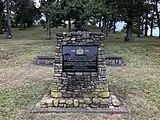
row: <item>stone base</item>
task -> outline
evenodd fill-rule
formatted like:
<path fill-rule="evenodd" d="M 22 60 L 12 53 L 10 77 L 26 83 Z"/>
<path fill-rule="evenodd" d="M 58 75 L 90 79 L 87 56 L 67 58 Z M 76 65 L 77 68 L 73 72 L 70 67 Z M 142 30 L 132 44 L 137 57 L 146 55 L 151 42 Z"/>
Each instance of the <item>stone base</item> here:
<path fill-rule="evenodd" d="M 31 110 L 32 113 L 64 113 L 62 112 L 67 113 L 85 112 L 92 113 L 127 113 L 128 111 L 124 104 L 118 100 L 116 96 L 112 94 L 113 95 L 109 95 L 111 96 L 102 100 L 104 101 L 97 101 L 103 98 L 88 99 L 86 98 L 60 98 L 58 99 L 52 98 L 48 95 L 46 95 L 41 99 L 43 100 L 39 101 L 36 105 L 35 104 Z M 85 100 L 87 101 L 84 101 Z M 82 102 L 84 103 L 81 103 Z"/>
<path fill-rule="evenodd" d="M 119 107 L 114 107 L 112 106 L 108 108 L 88 108 L 90 107 L 86 108 L 59 108 L 61 107 L 54 108 L 56 107 L 41 108 L 39 103 L 37 103 L 30 112 L 33 113 L 77 113 L 81 112 L 86 113 L 103 113 L 116 114 L 120 114 L 127 113 L 129 112 L 127 108 L 123 105 Z"/>

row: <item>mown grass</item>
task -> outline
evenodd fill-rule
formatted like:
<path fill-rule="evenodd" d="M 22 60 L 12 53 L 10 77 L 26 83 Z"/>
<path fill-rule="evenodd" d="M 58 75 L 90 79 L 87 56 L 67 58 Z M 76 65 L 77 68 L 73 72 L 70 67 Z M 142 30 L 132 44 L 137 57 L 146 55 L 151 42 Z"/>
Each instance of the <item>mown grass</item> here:
<path fill-rule="evenodd" d="M 128 119 L 139 120 L 159 120 L 160 118 L 160 80 L 160 46 L 160 40 L 154 37 L 150 37 L 134 38 L 136 42 L 132 43 L 124 43 L 123 40 L 123 35 L 110 35 L 112 36 L 107 39 L 106 38 L 105 45 L 106 55 L 113 56 L 122 56 L 126 62 L 128 67 L 116 69 L 114 68 L 110 68 L 109 77 L 110 82 L 117 94 L 118 95 L 124 100 L 131 112 Z"/>
<path fill-rule="evenodd" d="M 7 40 L 3 38 L 5 36 L 0 36 L 0 120 L 61 120 L 83 120 L 87 119 L 92 120 L 99 120 L 107 119 L 107 114 L 81 114 L 83 113 L 75 114 L 32 114 L 27 111 L 43 94 L 50 83 L 54 82 L 53 77 L 53 68 L 43 67 L 32 65 L 32 62 L 35 57 L 39 55 L 54 55 L 55 44 L 55 33 L 59 31 L 66 31 L 66 29 L 59 28 L 52 30 L 52 40 L 45 40 L 45 30 L 40 27 L 35 27 L 23 31 L 19 31 L 18 29 L 13 30 L 13 40 Z M 145 37 L 137 38 L 134 36 L 134 43 L 126 43 L 123 41 L 124 37 L 124 33 L 118 33 L 114 34 L 110 33 L 108 38 L 105 39 L 105 48 L 106 56 L 122 56 L 127 64 L 127 67 L 119 68 L 115 68 L 109 67 L 109 71 L 108 73 L 110 85 L 114 92 L 118 95 L 131 111 L 128 115 L 126 115 L 127 120 L 160 120 L 160 53 L 160 40 L 154 37 Z M 94 27 L 90 27 L 91 31 L 101 31 Z"/>

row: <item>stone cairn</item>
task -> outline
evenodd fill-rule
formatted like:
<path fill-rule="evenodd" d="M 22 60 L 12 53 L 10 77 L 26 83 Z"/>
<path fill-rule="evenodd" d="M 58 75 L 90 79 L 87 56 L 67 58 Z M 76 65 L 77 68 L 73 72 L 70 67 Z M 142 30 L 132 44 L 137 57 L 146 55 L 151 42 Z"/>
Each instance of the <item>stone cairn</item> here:
<path fill-rule="evenodd" d="M 51 83 L 51 88 L 49 96 L 44 97 L 40 102 L 40 107 L 43 108 L 51 107 L 70 108 L 89 108 L 87 107 L 94 108 L 109 108 L 110 106 L 115 107 L 119 107 L 120 103 L 116 98 L 116 97 L 109 92 L 108 82 L 107 77 L 104 49 L 103 50 L 104 46 L 103 40 L 104 42 L 104 36 L 102 33 L 80 32 L 70 32 L 68 33 L 65 32 L 61 33 L 57 33 L 57 43 L 55 52 L 54 71 L 54 80 L 52 84 Z M 62 45 L 98 45 L 98 72 L 63 72 L 62 69 Z"/>

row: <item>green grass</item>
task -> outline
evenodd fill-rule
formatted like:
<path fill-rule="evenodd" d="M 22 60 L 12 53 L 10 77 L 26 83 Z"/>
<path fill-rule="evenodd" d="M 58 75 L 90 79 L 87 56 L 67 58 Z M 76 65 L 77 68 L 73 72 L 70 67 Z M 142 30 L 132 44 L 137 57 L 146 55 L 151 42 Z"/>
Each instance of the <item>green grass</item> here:
<path fill-rule="evenodd" d="M 19 31 L 18 29 L 13 29 L 13 40 L 4 39 L 4 35 L 0 35 L 0 120 L 61 120 L 81 120 L 85 119 L 94 120 L 107 120 L 107 114 L 84 114 L 80 113 L 74 114 L 32 114 L 28 112 L 28 109 L 43 95 L 49 84 L 53 82 L 53 68 L 43 67 L 32 65 L 32 62 L 35 57 L 39 55 L 54 55 L 54 51 L 56 43 L 55 33 L 61 31 L 66 31 L 66 29 L 60 28 L 56 29 L 52 29 L 52 40 L 45 40 L 45 30 L 40 27 L 33 28 L 29 28 L 23 31 Z M 109 67 L 109 71 L 108 73 L 110 85 L 113 90 L 122 100 L 127 106 L 131 112 L 126 115 L 127 120 L 160 120 L 160 40 L 155 37 L 145 37 L 137 38 L 134 36 L 134 43 L 127 43 L 123 41 L 124 37 L 124 33 L 118 33 L 114 34 L 110 33 L 108 38 L 105 39 L 105 48 L 106 56 L 122 56 L 127 64 L 127 67 L 119 68 L 115 68 Z M 94 27 L 89 27 L 90 31 L 101 31 Z"/>
<path fill-rule="evenodd" d="M 124 43 L 123 40 L 123 36 L 119 35 L 118 36 L 114 35 L 110 35 L 112 36 L 107 39 L 106 38 L 105 45 L 106 55 L 111 56 L 122 56 L 126 62 L 128 67 L 119 69 L 111 68 L 110 67 L 109 78 L 110 82 L 116 92 L 125 102 L 129 108 L 130 108 L 131 112 L 129 116 L 129 119 L 143 120 L 159 120 L 160 118 L 160 80 L 160 46 L 160 40 L 156 38 L 152 37 L 153 38 L 149 37 L 135 38 L 135 43 Z M 116 39 L 116 38 L 120 38 L 121 39 Z"/>

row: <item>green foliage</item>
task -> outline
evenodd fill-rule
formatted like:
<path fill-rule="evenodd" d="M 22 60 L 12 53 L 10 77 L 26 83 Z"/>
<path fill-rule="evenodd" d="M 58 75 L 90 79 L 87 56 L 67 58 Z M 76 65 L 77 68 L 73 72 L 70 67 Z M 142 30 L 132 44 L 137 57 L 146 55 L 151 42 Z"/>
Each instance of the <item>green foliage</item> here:
<path fill-rule="evenodd" d="M 50 19 L 51 23 L 51 27 L 56 27 L 62 24 L 64 24 L 63 21 L 64 15 L 63 11 L 61 7 L 61 5 L 59 1 L 52 0 L 51 2 L 51 0 L 49 1 L 42 0 L 41 3 L 41 9 L 40 11 L 45 14 L 46 18 L 46 20 Z"/>
<path fill-rule="evenodd" d="M 38 8 L 35 7 L 35 5 L 34 1 L 30 0 L 19 0 L 21 1 L 17 0 L 14 0 L 15 4 L 14 7 L 14 11 L 16 15 L 14 19 L 15 19 L 15 23 L 18 24 L 22 25 L 20 26 L 24 28 L 26 27 L 25 24 L 26 22 L 27 26 L 28 27 L 29 27 L 33 24 L 35 20 L 38 20 L 41 16 L 40 17 L 40 12 Z M 22 26 L 23 25 L 25 26 Z"/>

